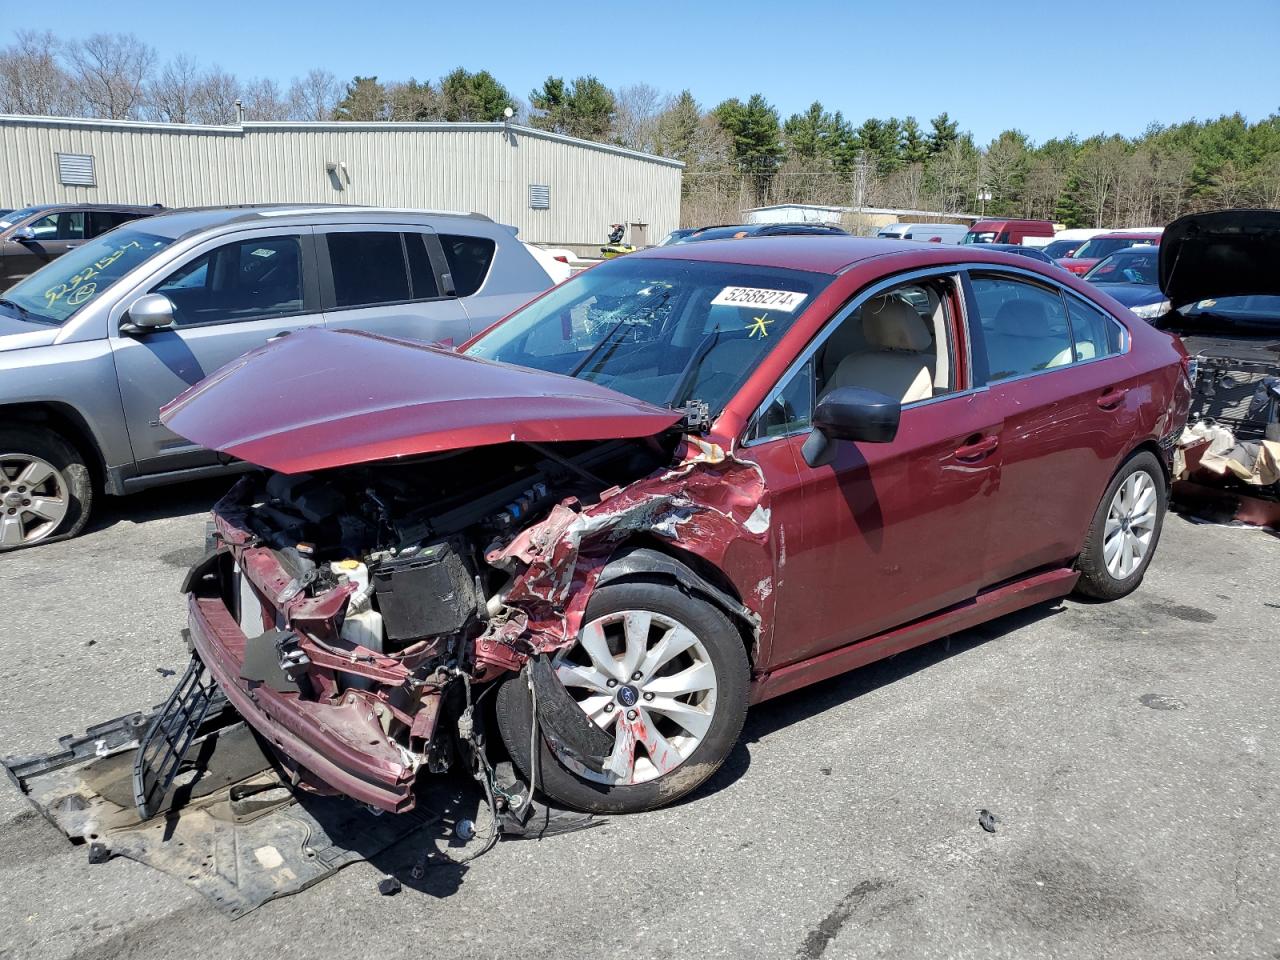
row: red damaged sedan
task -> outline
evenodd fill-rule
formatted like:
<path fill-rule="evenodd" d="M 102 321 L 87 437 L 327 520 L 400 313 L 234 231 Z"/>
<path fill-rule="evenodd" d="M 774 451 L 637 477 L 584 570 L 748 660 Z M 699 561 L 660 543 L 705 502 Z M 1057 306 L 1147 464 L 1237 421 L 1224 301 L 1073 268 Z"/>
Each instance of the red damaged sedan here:
<path fill-rule="evenodd" d="M 206 671 L 306 789 L 342 793 L 389 812 L 411 809 L 419 779 L 459 764 L 492 790 L 497 741 L 545 797 L 591 813 L 639 811 L 668 803 L 706 782 L 735 746 L 749 705 L 1072 590 L 1097 599 L 1121 598 L 1139 585 L 1156 549 L 1166 504 L 1171 447 L 1185 420 L 1190 390 L 1182 347 L 1086 283 L 1025 259 L 979 249 L 859 239 L 792 237 L 659 248 L 605 263 L 555 288 L 455 352 L 353 332 L 306 330 L 241 358 L 176 399 L 163 414 L 171 430 L 256 465 L 215 508 L 210 554 L 187 575 L 194 672 Z"/>

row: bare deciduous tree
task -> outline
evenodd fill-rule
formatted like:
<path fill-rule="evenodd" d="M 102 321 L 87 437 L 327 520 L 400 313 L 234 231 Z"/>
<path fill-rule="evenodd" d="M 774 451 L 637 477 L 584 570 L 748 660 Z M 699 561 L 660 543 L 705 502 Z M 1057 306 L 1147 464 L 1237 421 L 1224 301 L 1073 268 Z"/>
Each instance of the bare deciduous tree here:
<path fill-rule="evenodd" d="M 159 75 L 147 85 L 147 113 L 151 118 L 165 122 L 185 123 L 192 121 L 193 105 L 201 78 L 200 70 L 196 60 L 185 55 L 179 55 L 165 64 Z"/>
<path fill-rule="evenodd" d="M 111 119 L 127 119 L 143 104 L 147 82 L 154 67 L 156 55 L 153 49 L 132 35 L 97 33 L 70 47 L 67 54 L 78 89 L 90 112 L 95 116 Z"/>
<path fill-rule="evenodd" d="M 672 106 L 673 99 L 647 83 L 639 83 L 617 89 L 614 93 L 616 111 L 613 123 L 613 140 L 625 147 L 646 152 L 653 152 L 657 146 L 659 117 Z"/>
<path fill-rule="evenodd" d="M 291 119 L 311 121 L 326 121 L 332 119 L 333 111 L 342 94 L 342 86 L 333 74 L 323 69 L 312 69 L 305 77 L 293 79 L 288 95 Z"/>
<path fill-rule="evenodd" d="M 289 119 L 291 114 L 291 105 L 282 94 L 279 86 L 275 81 L 268 78 L 256 78 L 245 85 L 240 96 L 244 109 L 245 119 L 257 121 L 277 121 Z"/>
<path fill-rule="evenodd" d="M 240 84 L 233 75 L 216 66 L 205 73 L 197 84 L 192 105 L 192 122 L 207 124 L 225 125 L 235 123 L 238 118 L 234 102 L 240 97 Z"/>
<path fill-rule="evenodd" d="M 0 51 L 0 111 L 19 114 L 40 115 L 77 115 L 81 108 L 81 101 L 75 91 L 71 78 L 58 61 L 57 54 L 59 43 L 53 32 L 17 31 L 14 43 Z"/>

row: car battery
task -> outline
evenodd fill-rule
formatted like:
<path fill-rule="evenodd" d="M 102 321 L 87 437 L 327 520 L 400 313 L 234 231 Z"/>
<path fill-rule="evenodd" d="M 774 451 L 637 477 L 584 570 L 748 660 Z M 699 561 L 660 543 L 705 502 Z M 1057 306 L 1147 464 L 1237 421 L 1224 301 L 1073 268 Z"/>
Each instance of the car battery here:
<path fill-rule="evenodd" d="M 448 541 L 442 541 L 379 563 L 371 572 L 377 606 L 382 616 L 387 640 L 406 641 L 460 631 L 477 611 L 477 602 L 474 582 L 464 560 Z"/>

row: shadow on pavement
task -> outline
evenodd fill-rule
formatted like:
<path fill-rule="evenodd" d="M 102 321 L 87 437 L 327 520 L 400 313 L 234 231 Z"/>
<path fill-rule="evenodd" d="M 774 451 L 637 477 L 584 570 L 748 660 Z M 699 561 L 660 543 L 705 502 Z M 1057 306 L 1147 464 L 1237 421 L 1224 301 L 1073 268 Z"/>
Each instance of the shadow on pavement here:
<path fill-rule="evenodd" d="M 107 529 L 121 522 L 140 524 L 156 520 L 209 512 L 213 504 L 226 493 L 238 477 L 228 476 L 158 487 L 121 497 L 98 495 L 93 516 L 85 529 L 86 533 Z"/>
<path fill-rule="evenodd" d="M 1063 600 L 1058 598 L 1005 616 L 793 692 L 754 707 L 749 712 L 741 737 L 721 769 L 705 784 L 675 805 L 693 802 L 722 790 L 744 775 L 751 764 L 750 745 L 783 728 L 807 720 L 837 705 L 848 702 L 998 638 L 1008 633 L 1038 622 L 1063 611 Z"/>

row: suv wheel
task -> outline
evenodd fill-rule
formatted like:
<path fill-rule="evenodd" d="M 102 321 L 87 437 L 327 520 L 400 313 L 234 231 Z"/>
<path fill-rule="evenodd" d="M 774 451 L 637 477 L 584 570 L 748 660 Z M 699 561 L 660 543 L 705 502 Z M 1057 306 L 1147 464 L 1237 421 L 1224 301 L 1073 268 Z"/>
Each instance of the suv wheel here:
<path fill-rule="evenodd" d="M 58 434 L 47 428 L 14 427 L 0 430 L 0 552 L 31 546 L 55 538 L 67 538 L 79 532 L 88 520 L 92 498 L 92 486 L 89 472 L 79 452 Z"/>

